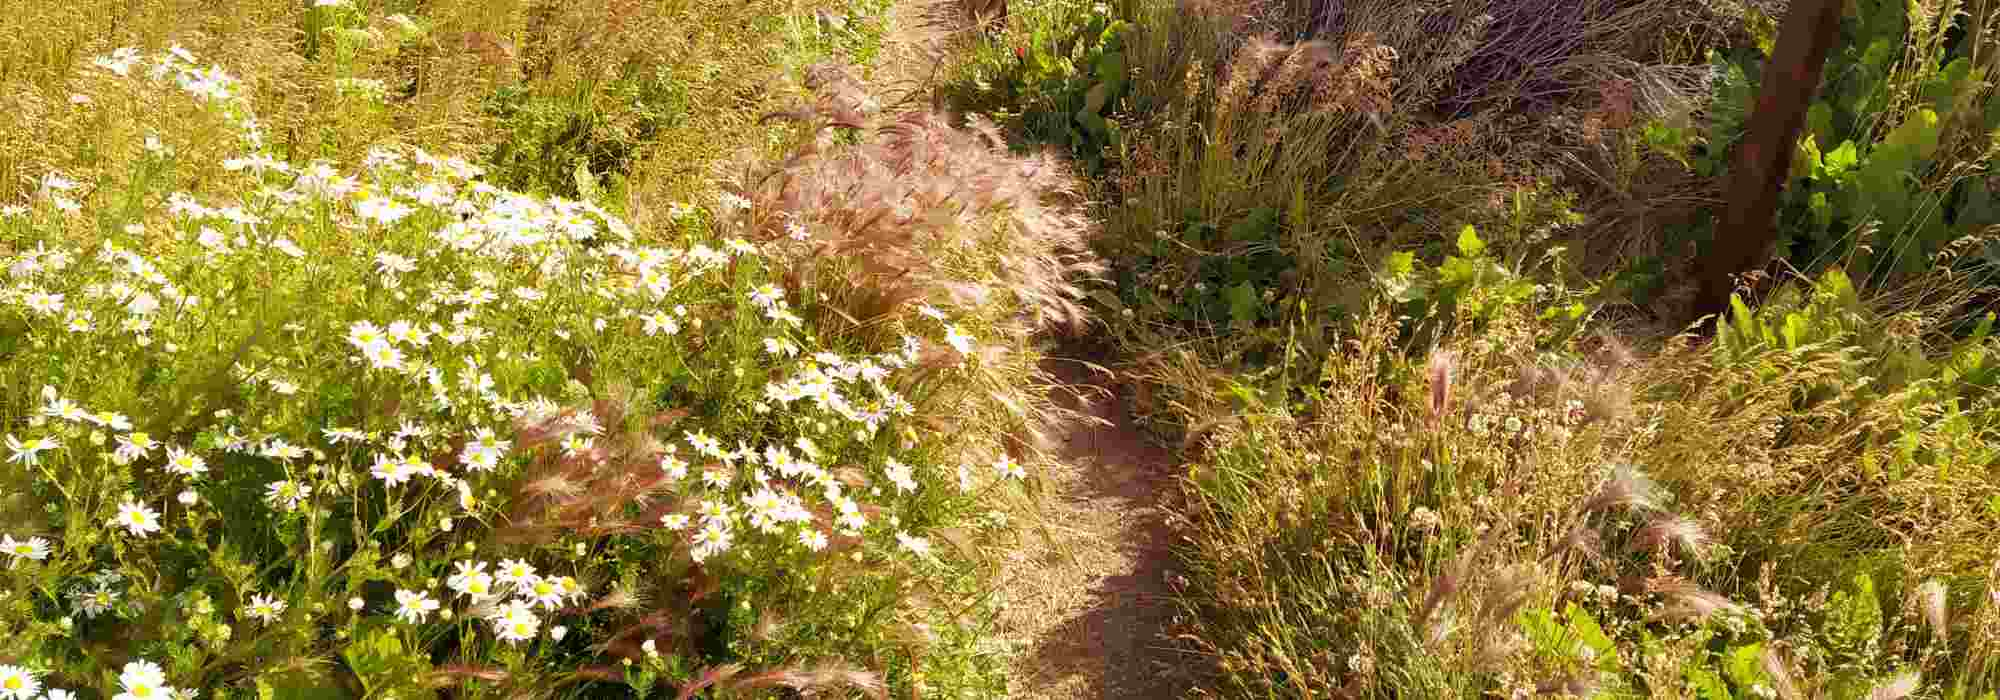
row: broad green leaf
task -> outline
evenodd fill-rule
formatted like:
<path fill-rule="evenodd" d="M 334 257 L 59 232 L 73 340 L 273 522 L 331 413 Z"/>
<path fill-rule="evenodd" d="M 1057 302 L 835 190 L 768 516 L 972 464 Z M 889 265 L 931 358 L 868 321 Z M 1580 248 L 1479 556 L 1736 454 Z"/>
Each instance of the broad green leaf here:
<path fill-rule="evenodd" d="M 1808 134 L 1830 141 L 1833 136 L 1833 113 L 1832 108 L 1826 101 L 1816 101 L 1808 108 L 1807 119 Z"/>
<path fill-rule="evenodd" d="M 1920 108 L 1911 114 L 1884 138 L 1882 146 L 1908 149 L 1915 159 L 1928 159 L 1938 147 L 1941 128 L 1938 113 L 1930 108 Z"/>
<path fill-rule="evenodd" d="M 1796 350 L 1809 339 L 1807 327 L 1808 323 L 1803 315 L 1793 312 L 1786 315 L 1784 325 L 1781 331 L 1787 350 Z"/>
<path fill-rule="evenodd" d="M 1822 164 L 1829 177 L 1838 178 L 1855 167 L 1859 160 L 1857 147 L 1853 140 L 1845 140 L 1833 150 L 1825 154 L 1822 158 Z"/>
<path fill-rule="evenodd" d="M 581 199 L 586 202 L 599 202 L 601 198 L 601 193 L 598 180 L 589 170 L 588 161 L 580 158 L 573 172 L 573 177 Z"/>
<path fill-rule="evenodd" d="M 1767 681 L 1769 676 L 1762 670 L 1761 661 L 1763 646 L 1760 642 L 1729 650 L 1726 662 L 1726 672 L 1730 680 L 1739 687 L 1747 689 Z"/>
<path fill-rule="evenodd" d="M 1415 274 L 1415 256 L 1413 251 L 1399 251 L 1390 254 L 1385 262 L 1385 274 L 1390 277 L 1406 277 Z"/>
<path fill-rule="evenodd" d="M 1242 282 L 1224 290 L 1224 296 L 1229 305 L 1230 313 L 1233 323 L 1237 325 L 1248 325 L 1258 320 L 1261 301 L 1256 288 L 1248 282 Z"/>
<path fill-rule="evenodd" d="M 1566 608 L 1565 615 L 1569 633 L 1577 638 L 1578 642 L 1593 652 L 1593 657 L 1601 670 L 1610 671 L 1615 669 L 1618 662 L 1615 644 L 1594 618 L 1572 601 Z"/>
<path fill-rule="evenodd" d="M 1740 340 L 1745 343 L 1753 345 L 1761 339 L 1758 330 L 1760 325 L 1754 314 L 1739 295 L 1732 294 L 1730 299 L 1731 311 L 1730 317 L 1734 321 Z"/>
<path fill-rule="evenodd" d="M 1467 224 L 1461 228 L 1458 234 L 1456 244 L 1461 255 L 1470 258 L 1479 257 L 1485 250 L 1485 244 L 1479 237 L 1474 226 Z"/>
<path fill-rule="evenodd" d="M 1824 172 L 1821 153 L 1814 135 L 1809 133 L 1801 137 L 1797 146 L 1794 150 L 1789 177 L 1793 179 L 1799 179 L 1811 177 L 1819 177 Z"/>

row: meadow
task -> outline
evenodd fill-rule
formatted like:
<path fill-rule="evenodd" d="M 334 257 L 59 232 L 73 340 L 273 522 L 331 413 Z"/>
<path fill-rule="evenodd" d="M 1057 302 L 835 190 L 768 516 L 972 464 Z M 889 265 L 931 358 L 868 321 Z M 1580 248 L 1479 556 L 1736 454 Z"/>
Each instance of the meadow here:
<path fill-rule="evenodd" d="M 777 2 L 462 0 L 21 0 L 0 15 L 0 454 L 0 699 L 797 697 L 1704 698 L 1995 700 L 2000 678 L 2000 343 L 1992 334 L 2000 224 L 1989 167 L 2000 154 L 2000 5 L 1988 0 L 1849 1 L 1780 195 L 1770 265 L 1746 273 L 1726 310 L 1695 307 L 1744 135 L 1787 6 L 1761 0 L 1036 0 L 792 0 Z"/>

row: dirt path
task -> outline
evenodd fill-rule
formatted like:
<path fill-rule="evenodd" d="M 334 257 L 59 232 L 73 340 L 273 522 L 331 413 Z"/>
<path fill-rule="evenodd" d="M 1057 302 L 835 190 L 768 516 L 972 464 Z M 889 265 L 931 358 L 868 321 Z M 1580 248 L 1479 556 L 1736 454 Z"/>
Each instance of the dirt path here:
<path fill-rule="evenodd" d="M 1015 577 L 1008 589 L 1007 627 L 1026 647 L 1015 670 L 1015 697 L 1056 699 L 1173 698 L 1183 693 L 1186 664 L 1178 661 L 1163 635 L 1174 612 L 1167 581 L 1173 563 L 1160 499 L 1171 492 L 1175 459 L 1170 452 L 1151 443 L 1131 421 L 1124 398 L 1116 393 L 1114 379 L 1082 362 L 1050 358 L 1043 369 L 1081 391 L 1057 393 L 1056 401 L 1102 421 L 1071 421 L 1062 429 L 1061 464 L 1050 470 L 1045 518 L 1051 538 L 1017 554 Z"/>

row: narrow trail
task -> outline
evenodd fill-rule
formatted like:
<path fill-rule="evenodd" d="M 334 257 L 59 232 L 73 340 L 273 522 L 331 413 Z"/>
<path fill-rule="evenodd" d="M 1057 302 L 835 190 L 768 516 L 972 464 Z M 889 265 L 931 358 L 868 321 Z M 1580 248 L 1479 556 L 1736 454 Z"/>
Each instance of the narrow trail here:
<path fill-rule="evenodd" d="M 1049 472 L 1045 517 L 1050 541 L 1017 553 L 1003 623 L 1025 647 L 1015 668 L 1014 697 L 1043 699 L 1174 698 L 1184 693 L 1187 664 L 1177 658 L 1165 635 L 1174 610 L 1168 582 L 1173 562 L 1161 499 L 1171 492 L 1176 461 L 1171 452 L 1150 442 L 1133 421 L 1115 378 L 1081 361 L 1050 358 L 1042 368 L 1077 391 L 1057 391 L 1056 402 L 1100 420 L 1066 422 L 1060 429 L 1059 464 Z"/>

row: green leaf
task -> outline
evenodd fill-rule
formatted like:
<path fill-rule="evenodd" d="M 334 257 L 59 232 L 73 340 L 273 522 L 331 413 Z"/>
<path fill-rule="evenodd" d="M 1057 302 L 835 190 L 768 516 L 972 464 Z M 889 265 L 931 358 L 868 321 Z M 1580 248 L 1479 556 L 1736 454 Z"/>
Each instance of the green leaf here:
<path fill-rule="evenodd" d="M 1228 288 L 1224 292 L 1225 299 L 1229 305 L 1233 325 L 1248 325 L 1258 320 L 1261 302 L 1257 289 L 1248 282 L 1242 282 Z"/>
<path fill-rule="evenodd" d="M 1831 140 L 1833 128 L 1833 112 L 1831 106 L 1825 101 L 1816 101 L 1808 108 L 1807 121 L 1808 133 L 1817 137 Z"/>
<path fill-rule="evenodd" d="M 1390 254 L 1385 262 L 1385 274 L 1390 277 L 1406 277 L 1415 274 L 1415 256 L 1413 251 L 1399 251 Z"/>
<path fill-rule="evenodd" d="M 1920 108 L 1910 115 L 1883 139 L 1883 147 L 1907 149 L 1913 159 L 1928 159 L 1938 147 L 1941 129 L 1939 117 L 1936 111 L 1926 108 Z"/>
<path fill-rule="evenodd" d="M 368 629 L 365 625 L 342 652 L 342 656 L 361 684 L 363 693 L 371 697 L 384 695 L 386 691 L 399 690 L 420 691 L 419 687 L 411 687 L 412 683 L 430 669 L 427 658 L 406 648 L 393 625 L 384 624 Z"/>
<path fill-rule="evenodd" d="M 1461 228 L 1458 234 L 1456 244 L 1461 255 L 1470 258 L 1479 257 L 1485 251 L 1486 245 L 1479 237 L 1473 225 L 1467 224 Z"/>
<path fill-rule="evenodd" d="M 1799 179 L 1811 177 L 1819 177 L 1825 169 L 1821 161 L 1821 153 L 1818 147 L 1815 135 L 1808 133 L 1800 139 L 1797 147 L 1794 151 L 1789 178 L 1794 179 Z"/>
<path fill-rule="evenodd" d="M 1761 325 L 1751 310 L 1739 295 L 1732 294 L 1730 299 L 1731 311 L 1730 315 L 1734 322 L 1741 341 L 1753 345 L 1761 339 L 1758 329 Z"/>
<path fill-rule="evenodd" d="M 1832 151 L 1826 153 L 1822 159 L 1822 164 L 1830 177 L 1838 178 L 1855 167 L 1859 160 L 1857 147 L 1853 140 L 1845 140 Z"/>
<path fill-rule="evenodd" d="M 1826 193 L 1822 191 L 1816 191 L 1811 194 L 1808 200 L 1808 213 L 1816 230 L 1823 232 L 1832 226 L 1833 212 Z"/>
<path fill-rule="evenodd" d="M 1872 577 L 1865 572 L 1858 572 L 1853 575 L 1849 589 L 1837 592 L 1830 603 L 1827 624 L 1832 650 L 1860 653 L 1871 646 L 1881 635 L 1884 621 L 1884 612 L 1878 599 Z"/>
<path fill-rule="evenodd" d="M 579 193 L 580 199 L 586 202 L 598 202 L 602 196 L 597 178 L 590 172 L 587 160 L 579 158 L 573 173 L 573 177 Z"/>
<path fill-rule="evenodd" d="M 1601 670 L 1609 671 L 1614 670 L 1618 661 L 1614 642 L 1603 630 L 1596 620 L 1572 601 L 1566 608 L 1565 616 L 1569 633 L 1578 639 L 1579 643 L 1593 652 L 1593 656 Z"/>
<path fill-rule="evenodd" d="M 1726 661 L 1726 672 L 1730 680 L 1739 687 L 1747 689 L 1769 680 L 1761 666 L 1763 646 L 1760 642 L 1745 646 L 1738 647 L 1729 651 Z"/>
<path fill-rule="evenodd" d="M 1786 314 L 1781 332 L 1787 350 L 1796 350 L 1805 342 L 1809 340 L 1808 322 L 1803 315 L 1795 312 Z"/>

